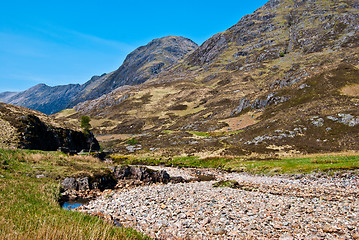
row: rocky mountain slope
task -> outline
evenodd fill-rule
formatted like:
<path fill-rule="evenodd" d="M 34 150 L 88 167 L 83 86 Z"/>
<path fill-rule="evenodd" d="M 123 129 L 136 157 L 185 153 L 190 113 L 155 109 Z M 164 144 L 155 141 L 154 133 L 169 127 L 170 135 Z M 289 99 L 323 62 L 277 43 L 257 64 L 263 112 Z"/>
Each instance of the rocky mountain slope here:
<path fill-rule="evenodd" d="M 179 60 L 184 56 L 197 48 L 197 44 L 187 38 L 172 36 L 168 36 L 159 39 L 155 39 L 145 46 L 141 46 L 128 55 L 124 62 L 119 69 L 111 73 L 98 76 L 93 76 L 89 81 L 82 85 L 74 84 L 51 87 L 44 84 L 37 85 L 25 91 L 16 94 L 12 93 L 4 93 L 0 94 L 0 101 L 37 110 L 47 114 L 52 114 L 67 108 L 70 108 L 81 102 L 97 98 L 107 93 L 120 86 L 129 85 L 134 85 L 142 83 L 161 72 L 165 68 Z"/>
<path fill-rule="evenodd" d="M 37 111 L 18 106 L 1 103 L 0 106 L 0 148 L 18 148 L 42 150 L 53 151 L 60 149 L 65 152 L 70 151 L 79 152 L 84 149 L 87 150 L 99 150 L 99 144 L 92 134 L 85 134 L 79 131 L 73 129 L 69 129 L 65 124 Z"/>
<path fill-rule="evenodd" d="M 137 86 L 129 87 L 121 87 L 95 100 L 83 102 L 75 107 L 77 112 L 56 115 L 59 119 L 70 122 L 82 114 L 90 114 L 96 121 L 96 134 L 109 135 L 103 145 L 128 153 L 130 150 L 119 134 L 139 134 L 136 138 L 139 146 L 130 149 L 147 154 L 163 155 L 200 153 L 209 155 L 228 154 L 250 154 L 254 152 L 262 152 L 271 154 L 331 151 L 358 150 L 359 116 L 358 106 L 359 102 L 359 2 L 352 0 L 335 1 L 317 0 L 310 1 L 298 0 L 272 0 L 255 12 L 242 18 L 237 24 L 225 31 L 215 35 L 204 43 L 190 55 L 153 79 Z"/>

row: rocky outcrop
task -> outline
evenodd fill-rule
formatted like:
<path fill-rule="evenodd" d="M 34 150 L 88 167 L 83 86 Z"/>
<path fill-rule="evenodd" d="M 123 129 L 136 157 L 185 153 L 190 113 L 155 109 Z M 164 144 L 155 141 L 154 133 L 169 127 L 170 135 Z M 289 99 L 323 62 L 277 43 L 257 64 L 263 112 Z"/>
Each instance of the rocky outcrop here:
<path fill-rule="evenodd" d="M 160 171 L 156 171 L 143 167 L 119 166 L 121 167 L 117 167 L 113 168 L 113 173 L 115 178 L 119 180 L 132 179 L 141 180 L 139 181 L 154 183 L 160 182 L 163 183 L 168 183 L 171 179 L 169 175 L 166 171 L 162 170 Z"/>
<path fill-rule="evenodd" d="M 111 174 L 102 174 L 104 175 L 100 175 L 92 177 L 66 177 L 61 183 L 62 189 L 65 191 L 70 190 L 81 191 L 93 189 L 98 189 L 102 191 L 106 189 L 112 189 L 117 183 L 117 182 L 113 177 Z"/>
<path fill-rule="evenodd" d="M 59 149 L 63 151 L 74 152 L 79 152 L 82 150 L 88 150 L 90 149 L 96 151 L 100 149 L 99 145 L 92 133 L 87 135 L 81 132 L 75 131 L 69 129 L 57 128 L 44 124 L 46 123 L 41 122 L 39 118 L 33 115 L 28 115 L 26 116 L 19 117 L 20 124 L 20 128 L 18 130 L 21 139 L 19 143 L 19 148 L 32 149 L 42 150 L 49 151 L 55 151 Z"/>
<path fill-rule="evenodd" d="M 244 110 L 250 107 L 251 107 L 251 110 L 256 109 L 256 110 L 264 108 L 270 105 L 271 104 L 276 104 L 281 103 L 286 101 L 291 98 L 289 97 L 280 97 L 276 96 L 275 97 L 276 93 L 271 93 L 263 99 L 255 99 L 252 103 L 251 101 L 244 98 L 241 99 L 238 106 L 232 111 L 231 116 L 233 116 L 239 114 Z"/>
<path fill-rule="evenodd" d="M 3 143 L 8 143 L 6 147 L 14 147 L 29 149 L 51 151 L 61 150 L 65 152 L 71 152 L 76 153 L 82 150 L 90 151 L 91 150 L 96 151 L 100 149 L 99 144 L 92 133 L 86 134 L 82 132 L 67 128 L 64 124 L 58 122 L 54 119 L 36 111 L 21 107 L 6 104 L 2 104 L 0 107 L 0 125 L 4 127 L 0 129 L 0 138 Z"/>

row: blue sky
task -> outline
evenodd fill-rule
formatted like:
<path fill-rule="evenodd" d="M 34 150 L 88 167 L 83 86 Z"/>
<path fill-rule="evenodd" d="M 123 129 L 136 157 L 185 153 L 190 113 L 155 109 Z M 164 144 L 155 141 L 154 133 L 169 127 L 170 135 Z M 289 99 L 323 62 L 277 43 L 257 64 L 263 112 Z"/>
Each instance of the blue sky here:
<path fill-rule="evenodd" d="M 268 0 L 246 1 L 191 1 L 187 0 L 177 1 L 121 1 L 109 0 L 45 1 L 41 0 L 25 1 L 1 1 L 0 10 L 0 92 L 9 91 L 21 91 L 40 83 L 44 83 L 52 86 L 73 83 L 84 83 L 94 75 L 110 72 L 117 69 L 122 63 L 126 55 L 141 45 L 145 45 L 153 39 L 169 35 L 184 36 L 200 44 L 216 33 L 223 31 L 238 22 L 242 16 L 251 13 L 266 3 Z"/>

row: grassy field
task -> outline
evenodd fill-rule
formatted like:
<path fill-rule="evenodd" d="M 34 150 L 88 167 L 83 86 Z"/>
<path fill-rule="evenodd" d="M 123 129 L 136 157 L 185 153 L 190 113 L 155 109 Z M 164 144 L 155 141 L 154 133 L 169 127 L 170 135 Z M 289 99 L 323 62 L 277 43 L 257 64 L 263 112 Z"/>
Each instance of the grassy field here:
<path fill-rule="evenodd" d="M 300 173 L 309 173 L 315 171 L 329 172 L 330 171 L 359 169 L 359 154 L 334 154 L 321 155 L 303 156 L 294 158 L 262 159 L 258 158 L 254 160 L 250 157 L 222 157 L 200 158 L 195 156 L 187 157 L 159 158 L 138 158 L 115 155 L 111 157 L 119 163 L 128 164 L 161 165 L 183 167 L 220 168 L 224 170 L 242 172 L 246 172 L 254 174 L 283 174 L 287 173 L 291 174 Z"/>
<path fill-rule="evenodd" d="M 94 158 L 86 156 L 69 157 L 57 152 L 46 153 L 38 151 L 10 150 L 0 150 L 0 239 L 147 239 L 143 235 L 131 229 L 119 228 L 107 223 L 96 217 L 86 215 L 81 213 L 65 210 L 60 207 L 58 203 L 59 193 L 59 177 L 69 175 L 91 175 L 101 171 L 106 171 L 106 166 Z"/>

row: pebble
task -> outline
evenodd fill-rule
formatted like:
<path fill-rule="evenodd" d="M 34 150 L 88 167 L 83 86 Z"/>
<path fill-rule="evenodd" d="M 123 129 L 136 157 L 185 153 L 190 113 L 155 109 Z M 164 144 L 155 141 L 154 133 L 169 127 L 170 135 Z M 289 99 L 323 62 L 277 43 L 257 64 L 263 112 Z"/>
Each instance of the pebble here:
<path fill-rule="evenodd" d="M 259 176 L 240 173 L 227 173 L 215 170 L 204 169 L 200 174 L 210 174 L 215 176 L 217 180 L 237 180 L 241 188 L 216 187 L 212 186 L 216 181 L 209 181 L 169 184 L 157 184 L 110 191 L 76 210 L 94 215 L 102 215 L 106 218 L 111 220 L 119 226 L 131 227 L 155 239 L 359 239 L 359 174 L 324 176 L 320 174 L 314 174 L 298 176 Z M 199 170 L 191 169 L 163 168 L 172 176 L 181 176 L 187 179 L 193 179 Z"/>

